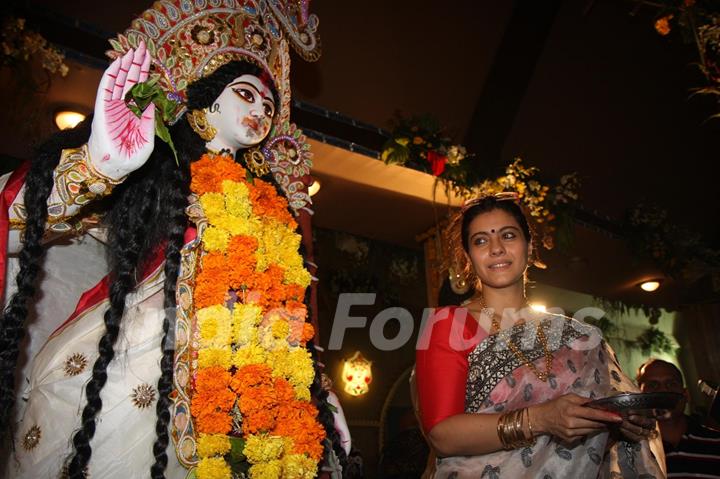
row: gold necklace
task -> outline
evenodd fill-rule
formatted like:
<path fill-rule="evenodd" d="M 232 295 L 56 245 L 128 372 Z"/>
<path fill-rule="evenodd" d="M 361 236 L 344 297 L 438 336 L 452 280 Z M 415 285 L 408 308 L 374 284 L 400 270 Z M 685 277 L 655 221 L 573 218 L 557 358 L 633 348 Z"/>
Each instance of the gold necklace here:
<path fill-rule="evenodd" d="M 537 337 L 543 348 L 545 359 L 546 371 L 541 371 L 535 366 L 512 340 L 510 336 L 506 339 L 508 346 L 517 358 L 533 372 L 540 381 L 547 382 L 549 376 L 552 371 L 553 359 L 553 355 L 549 348 L 547 340 L 541 320 L 537 327 Z M 496 333 L 500 333 L 500 317 L 495 311 L 491 311 L 486 305 L 483 298 L 480 298 L 480 304 L 483 312 L 491 317 L 492 327 Z"/>

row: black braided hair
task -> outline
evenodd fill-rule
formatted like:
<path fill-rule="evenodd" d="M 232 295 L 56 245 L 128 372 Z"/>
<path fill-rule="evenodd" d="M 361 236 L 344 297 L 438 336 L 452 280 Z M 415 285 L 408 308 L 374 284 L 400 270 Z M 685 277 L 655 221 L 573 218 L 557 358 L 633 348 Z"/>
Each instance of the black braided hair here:
<path fill-rule="evenodd" d="M 4 435 L 12 432 L 12 418 L 15 400 L 15 374 L 19 353 L 19 346 L 26 332 L 26 320 L 32 308 L 38 273 L 41 269 L 45 251 L 42 242 L 47 220 L 47 199 L 53 187 L 53 172 L 59 161 L 62 149 L 72 146 L 76 147 L 82 145 L 89 135 L 90 121 L 86 120 L 74 129 L 60 132 L 38 148 L 25 180 L 24 203 L 27 213 L 22 249 L 19 254 L 19 271 L 16 277 L 17 291 L 12 297 L 2 315 L 0 326 L 0 440 L 4 439 Z"/>

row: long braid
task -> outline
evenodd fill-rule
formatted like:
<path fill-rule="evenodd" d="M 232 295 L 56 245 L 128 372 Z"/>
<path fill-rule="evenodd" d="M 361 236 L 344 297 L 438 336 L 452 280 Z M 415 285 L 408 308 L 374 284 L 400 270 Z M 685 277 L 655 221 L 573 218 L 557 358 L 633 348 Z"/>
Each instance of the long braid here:
<path fill-rule="evenodd" d="M 168 426 L 170 422 L 170 397 L 173 387 L 174 341 L 174 331 L 176 315 L 176 291 L 181 261 L 181 252 L 184 242 L 184 237 L 187 221 L 185 214 L 185 209 L 188 203 L 189 183 L 188 158 L 185 157 L 180 169 L 171 164 L 172 172 L 168 198 L 162 200 L 169 202 L 171 215 L 168 219 L 167 242 L 165 250 L 164 287 L 164 300 L 165 318 L 163 324 L 163 338 L 161 344 L 163 353 L 161 361 L 161 375 L 158 381 L 158 400 L 156 406 L 156 440 L 153 446 L 155 461 L 151 468 L 151 478 L 156 479 L 164 478 L 164 473 L 168 460 L 166 451 L 169 441 Z"/>
<path fill-rule="evenodd" d="M 42 265 L 45 249 L 41 243 L 46 227 L 47 215 L 47 200 L 53 188 L 53 170 L 59 161 L 62 145 L 80 146 L 89 136 L 89 122 L 87 120 L 75 129 L 61 132 L 40 147 L 25 179 L 24 203 L 27 214 L 22 249 L 19 254 L 19 271 L 16 277 L 17 291 L 12 297 L 3 314 L 0 326 L 0 432 L 0 436 L 12 431 L 9 426 L 15 400 L 15 374 L 19 353 L 19 346 L 25 334 L 26 328 L 26 320 L 32 308 L 32 300 L 35 296 L 37 277 Z"/>
<path fill-rule="evenodd" d="M 115 355 L 114 347 L 119 335 L 120 327 L 125 310 L 126 299 L 136 286 L 136 274 L 140 260 L 146 252 L 146 234 L 145 227 L 150 219 L 153 206 L 157 204 L 155 190 L 148 188 L 152 175 L 148 171 L 153 165 L 146 165 L 135 173 L 147 176 L 136 182 L 122 183 L 113 193 L 119 200 L 109 214 L 110 233 L 109 242 L 113 269 L 109 295 L 109 307 L 104 315 L 105 333 L 99 341 L 98 350 L 99 354 L 93 366 L 91 379 L 86 386 L 86 403 L 81 416 L 81 428 L 73 435 L 74 455 L 70 458 L 69 471 L 71 479 L 80 479 L 85 477 L 92 450 L 90 443 L 95 433 L 97 416 L 102 409 L 102 402 L 100 394 L 107 381 L 107 369 Z"/>

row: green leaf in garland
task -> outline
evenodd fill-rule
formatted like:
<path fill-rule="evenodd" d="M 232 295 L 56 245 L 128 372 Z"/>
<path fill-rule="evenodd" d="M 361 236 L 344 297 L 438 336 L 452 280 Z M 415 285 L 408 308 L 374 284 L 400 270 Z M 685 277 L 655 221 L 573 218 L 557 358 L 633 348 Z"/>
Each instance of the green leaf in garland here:
<path fill-rule="evenodd" d="M 249 464 L 246 457 L 243 452 L 245 446 L 245 442 L 242 438 L 236 437 L 230 437 L 231 451 L 225 456 L 233 472 L 237 474 L 243 474 L 247 472 L 249 468 Z"/>

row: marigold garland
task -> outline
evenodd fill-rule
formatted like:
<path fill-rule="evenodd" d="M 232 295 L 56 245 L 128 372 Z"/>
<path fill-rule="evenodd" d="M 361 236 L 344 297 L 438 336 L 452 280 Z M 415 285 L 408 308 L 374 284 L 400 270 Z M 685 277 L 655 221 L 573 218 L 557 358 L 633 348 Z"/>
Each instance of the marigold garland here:
<path fill-rule="evenodd" d="M 191 410 L 198 434 L 197 451 L 200 460 L 197 470 L 198 479 L 230 478 L 233 473 L 229 455 L 232 437 L 244 438 L 243 452 L 250 466 L 248 473 L 251 478 L 310 478 L 315 476 L 323 451 L 324 429 L 317 420 L 318 411 L 310 401 L 310 386 L 314 379 L 313 361 L 304 345 L 315 335 L 302 300 L 311 279 L 298 252 L 302 238 L 296 232 L 297 224 L 287 209 L 287 200 L 270 184 L 258 179 L 248 183 L 245 170 L 228 156 L 205 155 L 192 165 L 191 191 L 197 196 L 208 224 L 202 236 L 202 255 L 193 293 L 196 320 L 197 368 L 194 377 Z"/>

